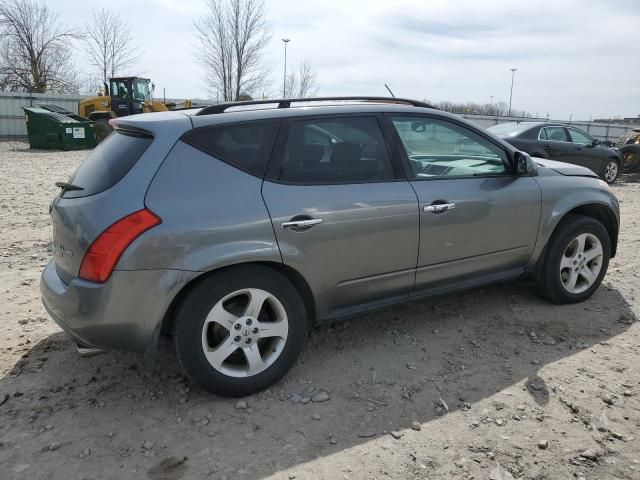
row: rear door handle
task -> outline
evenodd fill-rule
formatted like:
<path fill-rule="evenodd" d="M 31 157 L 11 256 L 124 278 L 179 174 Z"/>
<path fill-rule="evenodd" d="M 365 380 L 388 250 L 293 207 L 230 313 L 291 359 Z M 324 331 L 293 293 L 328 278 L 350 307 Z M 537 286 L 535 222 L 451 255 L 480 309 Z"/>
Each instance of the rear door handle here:
<path fill-rule="evenodd" d="M 293 220 L 281 223 L 281 227 L 284 229 L 298 230 L 305 230 L 322 223 L 324 221 L 320 218 L 315 219 Z"/>
<path fill-rule="evenodd" d="M 423 207 L 424 212 L 437 213 L 441 213 L 450 210 L 455 209 L 456 206 L 455 203 L 444 203 L 440 204 L 437 204 L 427 205 Z"/>

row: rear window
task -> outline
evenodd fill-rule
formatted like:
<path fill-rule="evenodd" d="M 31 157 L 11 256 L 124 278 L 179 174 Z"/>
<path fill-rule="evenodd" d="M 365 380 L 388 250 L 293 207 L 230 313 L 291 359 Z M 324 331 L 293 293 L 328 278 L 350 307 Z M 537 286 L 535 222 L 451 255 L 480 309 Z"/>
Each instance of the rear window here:
<path fill-rule="evenodd" d="M 134 165 L 153 141 L 151 137 L 136 136 L 119 131 L 115 131 L 97 146 L 78 168 L 68 182 L 82 188 L 82 190 L 65 190 L 61 195 L 65 198 L 77 198 L 97 194 L 110 188 L 120 181 Z"/>
<path fill-rule="evenodd" d="M 258 121 L 243 123 L 219 125 L 194 129 L 183 136 L 182 141 L 199 150 L 232 166 L 262 178 L 276 138 L 279 122 L 275 121 Z"/>

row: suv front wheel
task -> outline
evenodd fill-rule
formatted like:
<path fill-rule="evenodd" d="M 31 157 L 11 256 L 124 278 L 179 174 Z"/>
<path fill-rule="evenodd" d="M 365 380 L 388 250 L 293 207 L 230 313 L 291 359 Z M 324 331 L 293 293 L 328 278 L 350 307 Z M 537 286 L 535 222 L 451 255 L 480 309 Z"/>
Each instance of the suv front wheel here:
<path fill-rule="evenodd" d="M 594 218 L 578 215 L 571 215 L 561 221 L 547 246 L 547 252 L 544 258 L 538 288 L 542 296 L 557 304 L 582 302 L 591 296 L 599 286 L 606 273 L 610 257 L 611 245 L 608 233 L 603 225 Z"/>
<path fill-rule="evenodd" d="M 620 172 L 620 165 L 618 161 L 611 158 L 607 163 L 605 167 L 604 173 L 604 177 L 605 181 L 609 184 L 616 182 Z"/>
<path fill-rule="evenodd" d="M 179 361 L 190 379 L 207 391 L 223 396 L 244 396 L 263 390 L 281 378 L 294 364 L 304 345 L 307 332 L 307 322 L 305 308 L 298 291 L 288 279 L 272 269 L 261 266 L 238 266 L 210 275 L 189 291 L 179 307 L 174 326 L 174 340 Z"/>

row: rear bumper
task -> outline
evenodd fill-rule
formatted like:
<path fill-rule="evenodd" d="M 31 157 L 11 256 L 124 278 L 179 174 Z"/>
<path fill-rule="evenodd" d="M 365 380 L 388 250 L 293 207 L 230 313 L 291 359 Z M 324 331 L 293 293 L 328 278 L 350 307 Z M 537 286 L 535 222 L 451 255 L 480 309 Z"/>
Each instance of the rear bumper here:
<path fill-rule="evenodd" d="M 61 279 L 56 270 L 54 261 L 51 261 L 43 271 L 40 284 L 43 304 L 52 318 L 74 341 L 83 345 L 104 349 L 113 349 L 143 352 L 151 346 L 155 346 L 155 340 L 164 316 L 176 294 L 192 279 L 200 273 L 175 270 L 114 271 L 107 283 L 98 284 L 75 278 L 68 284 Z"/>

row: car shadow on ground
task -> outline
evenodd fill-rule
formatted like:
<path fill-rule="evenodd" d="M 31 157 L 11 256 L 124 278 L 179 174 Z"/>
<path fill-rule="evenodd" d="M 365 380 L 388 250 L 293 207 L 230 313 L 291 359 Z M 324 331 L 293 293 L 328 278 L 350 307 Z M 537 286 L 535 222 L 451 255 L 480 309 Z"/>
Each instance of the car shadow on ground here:
<path fill-rule="evenodd" d="M 10 470 L 30 463 L 29 455 L 45 456 L 52 477 L 80 478 L 86 471 L 82 450 L 91 449 L 92 473 L 120 471 L 127 478 L 135 473 L 150 478 L 262 478 L 371 441 L 387 432 L 398 432 L 411 428 L 412 422 L 419 422 L 424 430 L 441 416 L 460 411 L 469 415 L 469 429 L 479 414 L 473 404 L 502 392 L 508 400 L 508 389 L 526 389 L 529 398 L 528 413 L 535 416 L 537 407 L 549 402 L 550 392 L 543 368 L 623 333 L 636 320 L 629 306 L 617 289 L 603 285 L 587 303 L 565 306 L 552 305 L 535 297 L 525 285 L 508 283 L 401 306 L 315 329 L 299 362 L 285 378 L 271 389 L 239 401 L 210 395 L 191 385 L 180 372 L 171 348 L 165 342 L 152 367 L 143 365 L 141 355 L 113 352 L 87 359 L 78 357 L 71 342 L 61 333 L 52 335 L 31 348 L 0 382 L 0 391 L 8 395 L 0 409 L 0 463 Z M 327 392 L 329 399 L 318 403 L 318 392 Z M 53 442 L 60 444 L 52 451 L 46 447 Z"/>
<path fill-rule="evenodd" d="M 631 173 L 622 174 L 619 178 L 619 181 L 621 181 L 624 183 L 640 183 L 640 170 L 635 172 Z"/>

